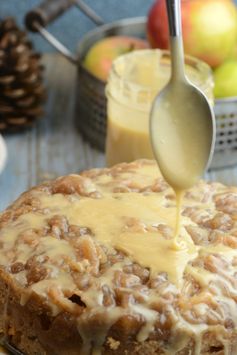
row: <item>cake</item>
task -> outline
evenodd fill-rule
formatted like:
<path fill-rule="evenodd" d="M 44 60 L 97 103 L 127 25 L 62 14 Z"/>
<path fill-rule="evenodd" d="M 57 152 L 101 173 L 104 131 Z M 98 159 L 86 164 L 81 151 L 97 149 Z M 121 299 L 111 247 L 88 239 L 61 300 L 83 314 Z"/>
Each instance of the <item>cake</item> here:
<path fill-rule="evenodd" d="M 237 353 L 237 188 L 201 181 L 194 187 L 186 192 L 182 206 L 181 228 L 179 237 L 180 249 L 174 249 L 173 242 L 176 208 L 174 193 L 161 176 L 154 161 L 140 160 L 129 164 L 120 164 L 110 168 L 89 170 L 77 175 L 70 175 L 45 183 L 26 192 L 0 215 L 0 327 L 5 341 L 27 355 L 97 355 L 101 354 L 116 355 L 129 354 L 146 355 L 155 354 L 198 355 L 202 354 L 233 355 Z"/>

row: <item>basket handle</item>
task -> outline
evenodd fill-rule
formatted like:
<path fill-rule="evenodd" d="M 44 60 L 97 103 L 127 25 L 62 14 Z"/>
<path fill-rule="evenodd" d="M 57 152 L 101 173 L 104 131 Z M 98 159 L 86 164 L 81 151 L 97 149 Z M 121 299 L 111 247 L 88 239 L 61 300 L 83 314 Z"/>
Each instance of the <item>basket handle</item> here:
<path fill-rule="evenodd" d="M 31 10 L 26 14 L 25 19 L 25 24 L 27 29 L 33 32 L 38 32 L 54 47 L 63 55 L 72 62 L 75 63 L 78 61 L 74 54 L 67 48 L 56 38 L 49 32 L 44 28 L 59 17 L 70 8 L 73 6 L 77 6 L 81 11 L 95 23 L 98 25 L 100 25 L 104 23 L 103 19 L 95 13 L 95 11 L 85 4 L 83 0 L 45 0 L 37 7 Z"/>
<path fill-rule="evenodd" d="M 35 25 L 36 23 L 43 27 L 45 27 L 61 15 L 73 5 L 73 2 L 70 0 L 45 0 L 37 7 L 28 12 L 25 18 L 25 24 L 28 30 L 35 32 L 39 31 Z"/>

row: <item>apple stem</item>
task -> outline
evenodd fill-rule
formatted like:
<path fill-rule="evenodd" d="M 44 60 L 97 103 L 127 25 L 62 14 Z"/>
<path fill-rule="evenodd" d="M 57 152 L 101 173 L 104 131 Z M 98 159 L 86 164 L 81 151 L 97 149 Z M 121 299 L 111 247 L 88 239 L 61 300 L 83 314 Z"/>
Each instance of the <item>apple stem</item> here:
<path fill-rule="evenodd" d="M 128 48 L 122 48 L 121 50 L 121 54 L 123 54 L 131 52 L 136 48 L 134 44 L 132 42 Z"/>

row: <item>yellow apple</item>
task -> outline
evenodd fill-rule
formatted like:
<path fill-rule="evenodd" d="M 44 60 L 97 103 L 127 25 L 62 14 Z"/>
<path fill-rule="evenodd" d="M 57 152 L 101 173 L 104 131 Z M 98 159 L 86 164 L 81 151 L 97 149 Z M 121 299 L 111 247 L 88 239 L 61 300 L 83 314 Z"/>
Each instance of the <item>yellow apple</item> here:
<path fill-rule="evenodd" d="M 139 49 L 143 49 L 148 47 L 148 43 L 144 40 L 137 38 L 133 37 L 121 36 L 111 36 L 113 37 L 108 37 L 97 42 L 91 47 L 87 53 L 83 63 L 85 68 L 91 73 L 99 79 L 103 81 L 107 80 L 112 64 L 113 60 L 119 56 L 128 52 Z"/>

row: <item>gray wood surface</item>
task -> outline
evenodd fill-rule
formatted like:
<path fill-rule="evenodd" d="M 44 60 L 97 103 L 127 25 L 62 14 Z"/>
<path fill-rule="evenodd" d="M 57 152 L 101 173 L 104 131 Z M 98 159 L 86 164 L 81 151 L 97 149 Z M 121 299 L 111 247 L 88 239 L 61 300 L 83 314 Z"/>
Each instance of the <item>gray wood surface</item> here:
<path fill-rule="evenodd" d="M 20 193 L 32 186 L 46 180 L 62 175 L 94 167 L 100 167 L 105 165 L 105 161 L 104 154 L 96 150 L 91 148 L 89 144 L 84 141 L 75 127 L 74 120 L 74 108 L 76 68 L 59 55 L 55 54 L 45 55 L 43 60 L 46 67 L 46 82 L 48 93 L 48 98 L 45 110 L 45 117 L 38 122 L 32 130 L 19 134 L 5 135 L 8 151 L 8 160 L 7 165 L 4 171 L 0 176 L 0 210 L 4 209 L 9 203 L 19 196 Z M 205 178 L 211 180 L 215 180 L 229 184 L 237 184 L 237 167 L 210 172 L 206 174 Z"/>
<path fill-rule="evenodd" d="M 46 68 L 46 73 L 45 73 L 48 97 L 45 109 L 45 117 L 40 120 L 32 130 L 19 134 L 5 135 L 8 151 L 8 159 L 6 167 L 0 177 L 1 196 L 0 199 L 0 211 L 4 208 L 22 192 L 34 185 L 49 179 L 72 172 L 77 172 L 88 168 L 104 166 L 104 155 L 96 150 L 91 148 L 89 144 L 84 141 L 75 127 L 74 120 L 74 107 L 76 68 L 58 54 L 45 55 L 43 60 Z"/>

